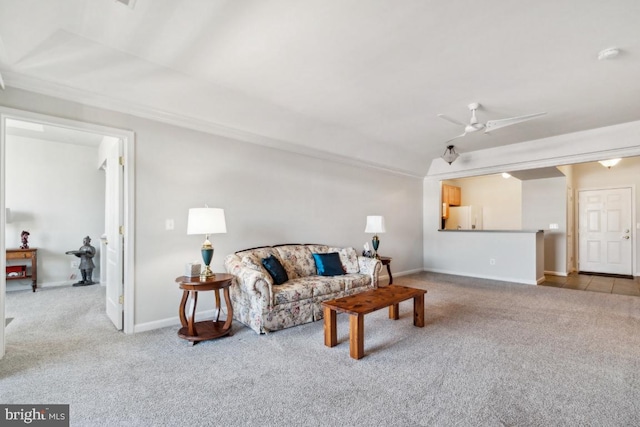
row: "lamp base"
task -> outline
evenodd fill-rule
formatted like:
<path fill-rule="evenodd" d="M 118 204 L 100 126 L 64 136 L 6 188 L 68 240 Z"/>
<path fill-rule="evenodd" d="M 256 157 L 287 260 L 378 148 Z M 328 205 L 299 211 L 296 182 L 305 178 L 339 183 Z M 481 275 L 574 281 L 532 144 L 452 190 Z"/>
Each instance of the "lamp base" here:
<path fill-rule="evenodd" d="M 372 241 L 372 245 L 373 249 L 372 253 L 372 257 L 375 258 L 379 259 L 379 256 L 377 252 L 379 247 L 380 242 L 379 238 L 376 233 L 376 235 L 373 236 Z"/>
<path fill-rule="evenodd" d="M 201 252 L 204 263 L 204 268 L 200 275 L 200 280 L 205 281 L 211 279 L 215 276 L 209 266 L 211 262 L 213 256 L 214 250 L 210 243 L 209 243 L 207 239 L 203 245 Z"/>
<path fill-rule="evenodd" d="M 211 280 L 211 279 L 215 278 L 215 274 L 212 271 L 208 265 L 206 265 L 200 275 L 200 280 L 203 281 Z"/>

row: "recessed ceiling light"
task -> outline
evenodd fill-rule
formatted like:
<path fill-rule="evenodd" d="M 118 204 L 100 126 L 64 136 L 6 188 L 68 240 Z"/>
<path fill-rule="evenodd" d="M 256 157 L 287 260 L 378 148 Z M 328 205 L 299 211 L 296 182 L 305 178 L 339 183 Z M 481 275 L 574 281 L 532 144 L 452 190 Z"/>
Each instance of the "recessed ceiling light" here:
<path fill-rule="evenodd" d="M 603 60 L 612 59 L 618 56 L 620 52 L 621 51 L 617 48 L 613 47 L 612 48 L 608 48 L 603 50 L 598 53 L 598 60 Z"/>

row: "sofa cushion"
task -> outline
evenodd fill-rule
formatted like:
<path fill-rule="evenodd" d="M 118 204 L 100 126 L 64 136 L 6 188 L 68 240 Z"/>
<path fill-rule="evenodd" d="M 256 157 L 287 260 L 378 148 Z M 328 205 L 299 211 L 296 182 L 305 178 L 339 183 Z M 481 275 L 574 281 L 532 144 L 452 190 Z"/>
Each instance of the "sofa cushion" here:
<path fill-rule="evenodd" d="M 274 280 L 274 284 L 279 285 L 285 283 L 288 279 L 287 273 L 283 267 L 280 262 L 275 256 L 272 255 L 262 260 L 262 264 L 269 273 Z"/>
<path fill-rule="evenodd" d="M 303 278 L 291 279 L 282 286 L 274 287 L 275 304 L 280 304 L 300 300 L 308 298 L 339 293 L 345 290 L 345 282 L 341 279 L 346 276 L 327 277 L 317 276 L 309 276 Z"/>
<path fill-rule="evenodd" d="M 307 284 L 306 280 L 311 278 L 304 278 L 302 279 L 293 279 L 288 281 L 282 285 L 273 288 L 274 298 L 274 305 L 286 304 L 304 300 L 311 298 L 313 294 L 313 288 Z"/>
<path fill-rule="evenodd" d="M 359 269 L 358 258 L 357 253 L 354 248 L 350 247 L 346 248 L 329 248 L 328 252 L 337 252 L 340 256 L 340 258 L 346 273 L 359 273 Z"/>
<path fill-rule="evenodd" d="M 261 259 L 266 258 L 271 255 L 276 255 L 277 257 L 277 252 L 274 248 L 270 247 L 258 247 L 256 248 L 248 249 L 236 252 L 239 257 L 249 254 L 253 255 Z"/>
<path fill-rule="evenodd" d="M 330 253 L 322 254 L 314 253 L 312 254 L 314 258 L 316 265 L 317 274 L 321 276 L 335 276 L 344 275 L 345 273 L 339 254 L 336 252 L 332 252 Z"/>
<path fill-rule="evenodd" d="M 367 287 L 371 287 L 371 277 L 367 275 L 363 274 L 348 274 L 342 277 L 345 284 L 345 290 L 349 291 L 354 289 Z"/>
<path fill-rule="evenodd" d="M 236 255 L 241 258 L 246 255 L 253 255 L 259 260 L 267 258 L 272 255 L 279 257 L 278 253 L 274 248 L 270 247 L 261 247 L 257 248 L 249 249 L 236 252 Z"/>
<path fill-rule="evenodd" d="M 327 295 L 336 294 L 343 292 L 345 288 L 345 283 L 342 276 L 327 277 L 319 276 L 315 276 L 315 281 L 312 285 L 313 290 L 312 292 L 314 297 Z M 338 297 L 337 295 L 334 297 Z"/>
<path fill-rule="evenodd" d="M 287 272 L 289 279 L 311 276 L 316 274 L 316 265 L 310 250 L 304 245 L 284 245 L 275 247 L 283 266 Z"/>
<path fill-rule="evenodd" d="M 325 245 L 313 244 L 304 245 L 309 249 L 311 253 L 322 253 L 335 252 L 333 251 L 329 251 L 329 246 Z"/>
<path fill-rule="evenodd" d="M 270 276 L 270 274 L 265 268 L 260 259 L 254 255 L 250 254 L 246 254 L 241 259 L 241 265 L 248 268 L 253 270 L 258 271 L 265 275 Z"/>

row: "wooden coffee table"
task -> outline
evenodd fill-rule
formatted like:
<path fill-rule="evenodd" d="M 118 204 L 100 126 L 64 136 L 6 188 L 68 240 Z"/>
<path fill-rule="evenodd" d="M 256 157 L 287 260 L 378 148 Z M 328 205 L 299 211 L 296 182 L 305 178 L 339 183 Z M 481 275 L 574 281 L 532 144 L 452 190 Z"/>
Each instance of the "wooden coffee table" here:
<path fill-rule="evenodd" d="M 414 302 L 414 308 L 413 325 L 419 327 L 424 327 L 424 296 L 428 291 L 419 289 L 396 285 L 389 285 L 349 296 L 322 302 L 324 309 L 324 341 L 326 346 L 333 347 L 337 345 L 336 315 L 338 312 L 350 314 L 350 356 L 356 360 L 364 357 L 364 315 L 389 306 L 389 318 L 395 320 L 399 319 L 399 303 L 406 300 L 413 298 Z"/>

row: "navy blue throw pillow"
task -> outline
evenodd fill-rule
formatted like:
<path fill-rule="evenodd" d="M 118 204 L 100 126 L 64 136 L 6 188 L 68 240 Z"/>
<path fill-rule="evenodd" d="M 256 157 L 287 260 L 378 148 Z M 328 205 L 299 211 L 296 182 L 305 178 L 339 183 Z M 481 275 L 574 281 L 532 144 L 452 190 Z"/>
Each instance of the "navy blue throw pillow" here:
<path fill-rule="evenodd" d="M 272 277 L 275 284 L 280 285 L 284 283 L 288 280 L 288 276 L 285 270 L 279 260 L 274 256 L 272 255 L 267 258 L 261 260 L 263 265 Z"/>
<path fill-rule="evenodd" d="M 332 276 L 343 275 L 345 274 L 344 269 L 341 262 L 339 254 L 336 252 L 323 254 L 313 253 L 313 255 L 316 265 L 318 275 L 323 276 Z"/>

